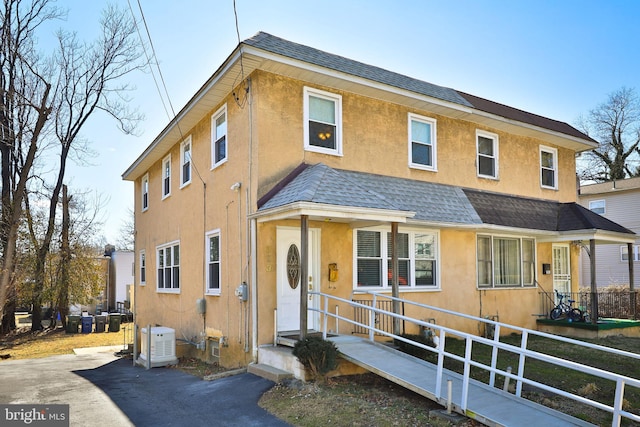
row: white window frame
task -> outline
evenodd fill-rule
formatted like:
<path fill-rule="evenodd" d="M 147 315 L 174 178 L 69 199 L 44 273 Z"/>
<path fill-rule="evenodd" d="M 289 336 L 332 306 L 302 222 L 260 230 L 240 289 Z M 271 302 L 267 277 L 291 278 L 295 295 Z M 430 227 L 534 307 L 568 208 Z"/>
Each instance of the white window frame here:
<path fill-rule="evenodd" d="M 206 233 L 205 238 L 205 262 L 206 276 L 205 291 L 206 295 L 221 295 L 222 279 L 222 250 L 221 252 L 222 245 L 221 232 L 219 228 Z M 217 260 L 218 268 L 218 288 L 210 288 L 210 270 L 209 265 L 211 264 L 210 255 L 210 239 L 218 236 L 218 253 L 219 259 Z"/>
<path fill-rule="evenodd" d="M 558 153 L 557 149 L 549 147 L 544 146 L 540 146 L 539 155 L 540 169 L 539 173 L 540 181 L 540 186 L 543 188 L 557 190 L 558 188 Z M 553 186 L 548 186 L 543 183 L 543 170 L 553 170 L 554 181 Z M 543 153 L 547 153 L 552 154 L 553 158 L 553 168 L 544 167 L 542 159 Z"/>
<path fill-rule="evenodd" d="M 140 250 L 139 253 L 139 259 L 140 265 L 139 270 L 140 276 L 140 285 L 144 286 L 145 284 L 146 286 L 146 276 L 147 272 L 146 261 L 146 254 L 145 250 Z"/>
<path fill-rule="evenodd" d="M 590 210 L 600 215 L 605 215 L 606 213 L 606 200 L 604 199 L 601 199 L 597 200 L 593 200 L 589 201 L 589 210 Z"/>
<path fill-rule="evenodd" d="M 188 136 L 180 145 L 180 188 L 184 187 L 191 183 L 193 175 L 193 148 L 191 136 Z M 185 147 L 189 146 L 189 179 L 185 180 L 184 174 L 185 158 Z"/>
<path fill-rule="evenodd" d="M 171 195 L 171 153 L 163 159 L 162 166 L 162 177 L 161 181 L 162 191 L 162 200 L 163 200 Z"/>
<path fill-rule="evenodd" d="M 180 265 L 180 259 L 182 255 L 180 249 L 180 240 L 170 242 L 156 247 L 156 292 L 161 293 L 180 293 L 181 288 Z M 163 287 L 160 287 L 159 272 L 162 267 L 164 278 L 167 269 L 171 269 L 171 287 L 164 287 L 164 279 L 163 282 Z M 170 264 L 167 264 L 166 259 L 167 249 L 170 249 Z M 177 282 L 178 286 L 174 288 L 176 279 L 175 278 L 176 270 L 178 275 Z M 175 262 L 176 258 L 175 253 L 177 247 L 178 251 L 178 258 L 177 263 Z M 160 251 L 164 252 L 162 256 L 160 256 Z M 162 258 L 163 265 L 160 264 Z"/>
<path fill-rule="evenodd" d="M 353 290 L 357 292 L 373 290 L 391 291 L 392 287 L 392 282 L 390 277 L 391 271 L 388 265 L 392 259 L 388 249 L 390 243 L 388 240 L 391 236 L 391 229 L 383 227 L 369 227 L 367 228 L 359 228 L 353 230 Z M 399 291 L 440 291 L 441 287 L 440 272 L 441 268 L 440 247 L 440 235 L 439 230 L 414 228 L 400 228 L 398 234 L 408 234 L 408 242 L 409 258 L 400 258 L 403 260 L 408 260 L 408 266 L 410 277 L 407 284 L 403 284 L 399 286 Z M 368 231 L 380 233 L 380 257 L 375 259 L 381 259 L 381 270 L 380 272 L 381 286 L 358 286 L 358 231 Z M 435 263 L 434 285 L 416 285 L 416 259 L 431 260 Z M 432 235 L 434 239 L 435 253 L 433 258 L 416 257 L 416 236 L 420 235 Z M 363 260 L 367 257 L 361 257 Z"/>
<path fill-rule="evenodd" d="M 499 138 L 497 134 L 477 129 L 476 132 L 476 164 L 477 176 L 483 178 L 489 179 L 493 179 L 497 180 L 499 177 Z M 494 171 L 494 175 L 488 175 L 481 173 L 480 168 L 480 157 L 489 158 L 493 160 Z M 493 155 L 491 156 L 480 152 L 480 143 L 479 139 L 480 137 L 492 140 L 493 142 Z"/>
<path fill-rule="evenodd" d="M 303 100 L 304 122 L 303 126 L 304 132 L 304 150 L 309 151 L 338 156 L 343 156 L 342 131 L 342 96 L 337 94 L 324 91 L 308 87 L 304 87 L 303 92 L 304 93 Z M 310 143 L 309 123 L 310 119 L 309 102 L 309 97 L 316 97 L 334 102 L 335 110 L 335 119 L 336 123 L 332 124 L 336 127 L 335 144 L 335 149 L 315 146 Z"/>
<path fill-rule="evenodd" d="M 430 171 L 437 171 L 437 120 L 433 118 L 423 116 L 412 113 L 408 113 L 408 158 L 409 166 L 412 168 Z M 412 122 L 424 123 L 430 126 L 430 143 L 428 144 L 418 141 L 415 142 L 422 145 L 430 145 L 431 149 L 431 165 L 427 165 L 420 163 L 414 162 L 413 155 L 413 147 Z"/>
<path fill-rule="evenodd" d="M 228 124 L 227 105 L 225 104 L 211 116 L 211 170 L 227 162 L 228 158 L 229 151 L 228 128 Z M 225 139 L 225 152 L 224 157 L 220 160 L 216 162 L 216 144 L 223 136 Z M 216 131 L 217 131 L 216 123 L 217 119 L 224 115 L 225 119 L 225 128 L 224 135 L 217 135 Z"/>
<path fill-rule="evenodd" d="M 483 233 L 476 236 L 476 285 L 478 290 L 497 289 L 509 289 L 532 288 L 536 287 L 536 274 L 537 244 L 535 238 L 526 236 L 500 235 L 485 234 Z M 495 248 L 494 244 L 495 240 L 517 240 L 519 245 L 518 266 L 519 283 L 499 284 L 495 284 Z M 478 246 L 481 238 L 490 240 L 490 259 L 481 261 L 489 264 L 490 283 L 486 284 L 480 284 L 480 274 L 479 263 L 480 263 Z M 523 241 L 528 241 L 532 243 L 533 248 L 532 259 L 526 261 L 527 265 L 531 270 L 532 274 L 531 283 L 524 283 L 525 276 L 524 271 L 525 266 Z"/>
<path fill-rule="evenodd" d="M 141 182 L 141 211 L 144 212 L 148 210 L 149 206 L 149 174 L 147 173 L 142 177 Z"/>
<path fill-rule="evenodd" d="M 627 245 L 620 245 L 620 261 L 626 263 L 628 262 Z M 639 262 L 640 260 L 640 245 L 633 245 L 633 262 Z"/>

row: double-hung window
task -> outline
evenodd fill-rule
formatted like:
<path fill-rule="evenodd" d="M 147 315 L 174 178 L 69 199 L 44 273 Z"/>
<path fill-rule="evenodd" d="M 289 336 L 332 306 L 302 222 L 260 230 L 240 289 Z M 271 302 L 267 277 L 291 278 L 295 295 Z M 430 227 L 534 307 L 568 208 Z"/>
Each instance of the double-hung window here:
<path fill-rule="evenodd" d="M 166 156 L 163 161 L 162 176 L 162 197 L 163 199 L 169 196 L 171 192 L 171 155 Z"/>
<path fill-rule="evenodd" d="M 174 242 L 157 248 L 157 290 L 164 292 L 179 292 L 180 288 L 180 247 L 179 242 Z"/>
<path fill-rule="evenodd" d="M 190 183 L 191 182 L 192 156 L 192 151 L 191 136 L 190 136 L 182 142 L 180 147 L 181 159 L 180 182 L 182 187 Z"/>
<path fill-rule="evenodd" d="M 212 168 L 213 168 L 227 161 L 227 115 L 226 104 L 214 114 L 211 119 L 211 136 Z"/>
<path fill-rule="evenodd" d="M 606 201 L 604 200 L 591 200 L 593 201 L 589 201 L 589 209 L 595 213 L 602 215 L 606 214 Z"/>
<path fill-rule="evenodd" d="M 148 174 L 145 174 L 142 179 L 141 182 L 141 209 L 143 212 L 147 210 L 149 206 L 149 178 Z"/>
<path fill-rule="evenodd" d="M 342 155 L 342 97 L 339 95 L 306 87 L 304 89 L 304 138 L 305 150 L 335 155 Z"/>
<path fill-rule="evenodd" d="M 438 233 L 430 231 L 409 231 L 398 234 L 397 244 L 398 264 L 398 283 L 401 288 L 416 288 L 435 289 L 439 287 L 437 277 L 437 247 Z M 377 288 L 388 289 L 392 287 L 393 270 L 392 263 L 392 234 L 387 231 L 376 229 L 361 229 L 355 231 L 355 261 L 356 267 L 355 278 L 355 289 L 366 289 Z"/>
<path fill-rule="evenodd" d="M 145 286 L 146 282 L 146 254 L 144 250 L 143 250 L 139 252 L 140 268 L 140 284 Z"/>
<path fill-rule="evenodd" d="M 620 248 L 621 261 L 628 262 L 629 258 L 628 249 L 627 245 L 621 245 Z M 632 246 L 633 253 L 632 254 L 632 260 L 635 262 L 640 261 L 640 245 L 636 245 Z"/>
<path fill-rule="evenodd" d="M 436 154 L 437 150 L 436 137 L 436 120 L 431 118 L 416 115 L 410 113 L 408 116 L 409 167 L 435 171 L 437 169 Z"/>
<path fill-rule="evenodd" d="M 557 163 L 557 150 L 553 148 L 541 146 L 540 149 L 540 175 L 541 185 L 543 188 L 556 189 L 558 188 L 557 177 L 558 168 Z"/>
<path fill-rule="evenodd" d="M 212 231 L 206 235 L 206 245 L 207 286 L 206 293 L 215 295 L 220 294 L 221 274 L 220 240 L 220 235 L 219 231 Z"/>
<path fill-rule="evenodd" d="M 477 174 L 479 177 L 497 179 L 498 177 L 498 135 L 484 131 L 476 130 L 477 156 Z"/>
<path fill-rule="evenodd" d="M 524 287 L 535 286 L 535 243 L 534 239 L 511 237 L 479 235 L 477 239 L 477 279 L 479 288 Z"/>

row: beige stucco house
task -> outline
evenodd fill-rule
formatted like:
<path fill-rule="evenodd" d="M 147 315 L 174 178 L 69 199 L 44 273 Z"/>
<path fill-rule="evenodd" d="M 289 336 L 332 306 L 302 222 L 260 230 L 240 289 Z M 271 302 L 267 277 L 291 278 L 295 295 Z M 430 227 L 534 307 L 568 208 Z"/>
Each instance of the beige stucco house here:
<path fill-rule="evenodd" d="M 193 344 L 185 346 L 201 358 L 216 358 L 227 367 L 246 365 L 256 358 L 258 346 L 274 342 L 276 334 L 306 328 L 317 329 L 321 319 L 312 313 L 305 319 L 300 314 L 300 289 L 324 292 L 348 300 L 369 298 L 365 291 L 391 292 L 392 265 L 397 262 L 400 294 L 404 298 L 478 316 L 499 316 L 500 321 L 535 329 L 542 291 L 577 289 L 579 245 L 574 242 L 634 242 L 634 233 L 576 204 L 575 153 L 594 148 L 598 143 L 569 125 L 448 88 L 441 87 L 259 32 L 239 45 L 178 114 L 124 173 L 123 178 L 135 183 L 135 313 L 138 326 L 161 325 L 175 329 L 177 338 Z M 449 326 L 473 332 L 477 325 L 454 320 Z M 391 256 L 390 239 L 397 234 L 397 257 Z M 320 303 L 318 297 L 310 294 L 307 303 L 311 308 Z M 344 316 L 354 315 L 347 306 L 337 307 Z"/>

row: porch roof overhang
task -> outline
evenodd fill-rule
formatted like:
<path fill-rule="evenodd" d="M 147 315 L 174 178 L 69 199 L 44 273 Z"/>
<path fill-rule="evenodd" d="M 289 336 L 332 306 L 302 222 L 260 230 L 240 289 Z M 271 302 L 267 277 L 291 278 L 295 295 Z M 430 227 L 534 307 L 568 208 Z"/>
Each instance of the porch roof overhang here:
<path fill-rule="evenodd" d="M 564 203 L 460 188 L 454 186 L 367 173 L 334 169 L 321 163 L 314 165 L 302 164 L 264 195 L 258 202 L 258 211 L 251 216 L 261 222 L 298 218 L 305 214 L 310 220 L 348 223 L 353 227 L 364 227 L 396 222 L 408 225 L 438 228 L 473 230 L 478 233 L 487 233 L 535 237 L 538 242 L 572 242 L 581 244 L 593 240 L 598 244 L 633 243 L 636 236 L 634 232 L 575 203 Z"/>
<path fill-rule="evenodd" d="M 310 220 L 328 222 L 355 223 L 369 222 L 376 223 L 387 223 L 391 222 L 406 223 L 408 219 L 415 216 L 415 212 L 386 209 L 380 209 L 346 206 L 309 202 L 295 202 L 289 204 L 263 210 L 257 212 L 249 216 L 249 218 L 254 218 L 259 222 L 264 222 L 288 219 L 296 219 L 304 215 L 308 216 Z"/>

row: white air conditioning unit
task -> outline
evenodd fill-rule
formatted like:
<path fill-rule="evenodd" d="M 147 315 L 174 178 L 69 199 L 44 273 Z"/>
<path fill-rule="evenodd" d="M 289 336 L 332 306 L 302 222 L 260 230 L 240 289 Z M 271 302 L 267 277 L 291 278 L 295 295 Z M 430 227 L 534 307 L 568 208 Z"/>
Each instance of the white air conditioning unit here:
<path fill-rule="evenodd" d="M 175 342 L 175 330 L 167 327 L 151 327 L 150 341 L 147 335 L 147 328 L 141 328 L 141 351 L 139 359 L 141 365 L 147 365 L 147 358 L 149 354 L 150 367 L 156 367 L 170 365 L 178 363 L 175 352 L 176 345 Z"/>

